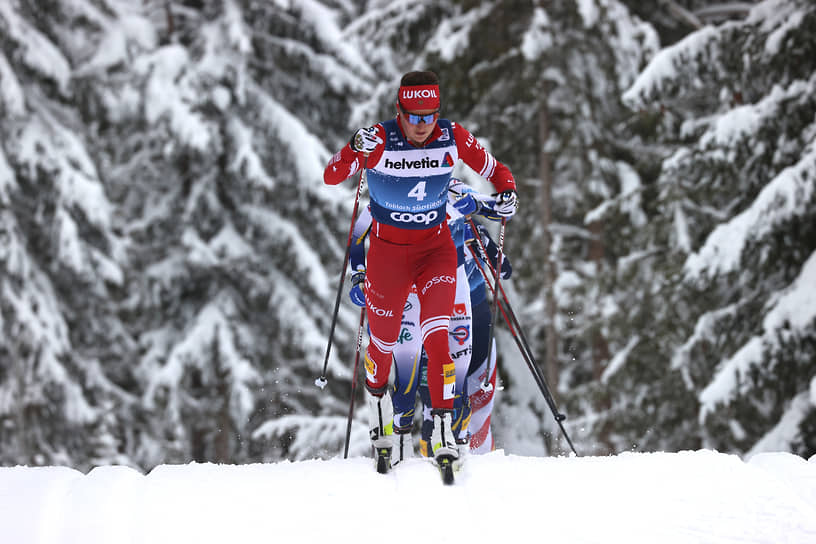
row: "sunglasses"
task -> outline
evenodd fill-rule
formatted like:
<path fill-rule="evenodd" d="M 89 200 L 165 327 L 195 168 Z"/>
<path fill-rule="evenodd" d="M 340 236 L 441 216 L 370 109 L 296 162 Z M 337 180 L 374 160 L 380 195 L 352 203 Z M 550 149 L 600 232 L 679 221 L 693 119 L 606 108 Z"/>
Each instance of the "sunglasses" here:
<path fill-rule="evenodd" d="M 417 125 L 421 122 L 424 122 L 426 124 L 431 124 L 438 118 L 439 114 L 438 110 L 429 114 L 421 115 L 409 113 L 405 111 L 405 110 L 400 103 L 400 108 L 402 112 L 407 118 L 408 122 L 413 125 Z"/>

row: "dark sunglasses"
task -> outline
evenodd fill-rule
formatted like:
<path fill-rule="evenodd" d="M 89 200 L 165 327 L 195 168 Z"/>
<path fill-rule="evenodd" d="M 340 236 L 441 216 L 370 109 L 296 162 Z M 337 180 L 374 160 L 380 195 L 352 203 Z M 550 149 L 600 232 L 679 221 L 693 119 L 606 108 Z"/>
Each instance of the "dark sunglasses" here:
<path fill-rule="evenodd" d="M 424 122 L 426 124 L 431 124 L 438 118 L 439 114 L 438 110 L 429 114 L 423 115 L 419 115 L 406 112 L 402 105 L 400 103 L 400 109 L 407 118 L 409 123 L 417 126 L 420 122 Z"/>

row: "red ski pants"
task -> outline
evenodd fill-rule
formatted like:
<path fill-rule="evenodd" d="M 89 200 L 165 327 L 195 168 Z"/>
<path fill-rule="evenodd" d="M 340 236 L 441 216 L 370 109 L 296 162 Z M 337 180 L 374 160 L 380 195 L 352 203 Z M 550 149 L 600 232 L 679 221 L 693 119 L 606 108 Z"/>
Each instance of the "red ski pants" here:
<path fill-rule="evenodd" d="M 448 328 L 455 298 L 457 261 L 455 248 L 448 228 L 445 224 L 435 235 L 425 240 L 405 245 L 397 244 L 378 238 L 372 231 L 367 258 L 365 292 L 370 339 L 365 359 L 367 387 L 378 390 L 387 385 L 392 361 L 392 353 L 399 336 L 403 311 L 411 286 L 415 284 L 420 304 L 420 326 L 423 344 L 428 356 L 428 386 L 433 408 L 452 409 L 455 392 L 455 367 L 449 353 Z"/>

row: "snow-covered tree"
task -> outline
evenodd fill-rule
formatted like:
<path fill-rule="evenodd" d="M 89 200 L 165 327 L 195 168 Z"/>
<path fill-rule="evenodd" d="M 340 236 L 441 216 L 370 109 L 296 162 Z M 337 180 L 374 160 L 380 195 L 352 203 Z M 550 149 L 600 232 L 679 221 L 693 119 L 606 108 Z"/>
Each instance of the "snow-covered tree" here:
<path fill-rule="evenodd" d="M 337 233 L 349 225 L 352 189 L 326 190 L 321 171 L 330 154 L 319 138 L 343 137 L 350 98 L 369 90 L 356 52 L 341 40 L 339 28 L 345 11 L 312 1 L 285 5 L 238 2 L 99 2 L 3 4 L 0 18 L 5 36 L 1 61 L 4 145 L 1 163 L 5 237 L 3 317 L 8 361 L 1 377 L 4 434 L 24 443 L 5 458 L 20 459 L 23 451 L 50 450 L 36 462 L 78 463 L 115 455 L 75 448 L 77 461 L 55 450 L 95 435 L 86 428 L 100 428 L 100 442 L 127 461 L 149 467 L 161 462 L 203 459 L 240 461 L 285 455 L 290 434 L 264 447 L 250 435 L 264 420 L 292 413 L 320 416 L 342 414 L 344 406 L 311 385 L 321 366 L 332 296 L 343 250 Z M 346 391 L 353 312 L 342 309 L 330 371 Z M 71 440 L 30 439 L 16 434 L 42 435 L 52 427 Z M 321 438 L 339 451 L 342 431 Z M 53 411 L 58 417 L 39 422 Z"/>
<path fill-rule="evenodd" d="M 584 2 L 574 3 L 492 2 L 458 10 L 439 27 L 425 50 L 425 64 L 437 69 L 442 79 L 446 113 L 485 140 L 494 154 L 514 171 L 521 200 L 520 211 L 507 227 L 507 251 L 516 271 L 509 285 L 511 300 L 536 351 L 545 344 L 548 329 L 559 336 L 555 364 L 561 371 L 548 371 L 556 395 L 569 397 L 571 389 L 591 377 L 594 372 L 592 350 L 602 339 L 596 325 L 603 301 L 594 285 L 598 267 L 604 266 L 590 247 L 597 236 L 584 222 L 584 215 L 626 179 L 628 157 L 619 144 L 620 125 L 627 115 L 619 97 L 658 46 L 652 29 L 631 16 L 619 2 Z M 526 451 L 557 451 L 561 448 L 551 441 L 543 448 L 542 436 L 557 436 L 551 415 L 510 337 L 500 331 L 500 367 L 507 387 L 498 406 L 498 438 Z M 553 223 L 542 225 L 540 211 L 545 199 L 552 199 Z M 462 170 L 461 175 L 476 186 L 489 191 L 478 178 Z M 544 176 L 552 178 L 552 194 L 542 191 Z M 542 117 L 546 117 L 548 136 L 543 142 L 540 132 Z M 578 432 L 587 425 L 577 420 L 572 430 Z M 542 167 L 542 153 L 549 155 L 547 168 Z M 554 276 L 544 275 L 549 266 Z"/>
<path fill-rule="evenodd" d="M 516 272 L 504 285 L 567 416 L 567 427 L 582 453 L 710 446 L 738 453 L 773 448 L 812 453 L 816 439 L 813 384 L 814 178 L 814 8 L 806 0 L 773 0 L 758 5 L 745 20 L 705 27 L 659 52 L 654 28 L 631 14 L 623 0 L 538 1 L 318 0 L 259 2 L 252 0 L 35 0 L 0 4 L 0 463 L 67 464 L 82 468 L 111 461 L 149 468 L 159 463 L 198 460 L 241 462 L 337 455 L 343 446 L 359 310 L 343 297 L 323 391 L 313 385 L 322 365 L 354 198 L 355 183 L 324 187 L 322 168 L 355 129 L 393 116 L 398 78 L 409 69 L 433 69 L 442 78 L 443 114 L 470 129 L 516 175 L 521 201 L 520 213 L 508 224 L 506 249 Z M 498 327 L 501 382 L 494 422 L 500 446 L 521 454 L 564 451 L 547 407 L 503 326 Z M 353 455 L 366 452 L 365 416 L 358 409 L 351 442 Z M 662 4 L 636 11 L 672 32 Z M 455 173 L 482 190 L 491 188 L 463 167 Z M 707 1 L 673 2 L 694 12 Z M 539 210 L 549 201 L 551 216 L 542 221 Z"/>
<path fill-rule="evenodd" d="M 616 400 L 608 416 L 618 432 L 619 447 L 632 444 L 649 449 L 671 449 L 706 446 L 744 453 L 769 448 L 794 450 L 812 439 L 801 425 L 813 419 L 814 339 L 816 317 L 808 300 L 812 291 L 814 239 L 814 160 L 816 57 L 812 37 L 816 22 L 816 10 L 810 1 L 767 1 L 755 7 L 745 20 L 702 29 L 658 54 L 625 95 L 651 124 L 651 131 L 644 133 L 644 155 L 663 152 L 659 174 L 632 197 L 651 200 L 648 226 L 639 230 L 629 249 L 631 255 L 618 261 L 616 277 L 618 310 L 610 317 L 621 335 L 629 334 L 633 343 L 617 353 L 605 379 Z M 631 203 L 631 196 L 621 195 L 599 214 L 622 214 L 613 204 Z"/>
<path fill-rule="evenodd" d="M 93 157 L 81 114 L 71 105 L 80 93 L 72 81 L 73 50 L 63 46 L 71 33 L 58 12 L 30 4 L 3 3 L 0 7 L 0 26 L 4 37 L 0 51 L 0 106 L 2 141 L 0 152 L 0 199 L 3 239 L 1 317 L 3 333 L 0 379 L 0 433 L 3 438 L 0 459 L 7 462 L 87 464 L 94 460 L 122 460 L 114 435 L 121 427 L 135 399 L 127 389 L 127 354 L 130 344 L 112 298 L 125 287 L 126 248 L 106 182 L 107 173 Z"/>

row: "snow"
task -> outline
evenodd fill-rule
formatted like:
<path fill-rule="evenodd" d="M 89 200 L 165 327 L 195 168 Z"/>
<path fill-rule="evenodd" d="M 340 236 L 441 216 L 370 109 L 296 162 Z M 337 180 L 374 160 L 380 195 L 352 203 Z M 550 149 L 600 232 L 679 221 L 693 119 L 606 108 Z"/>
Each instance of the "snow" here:
<path fill-rule="evenodd" d="M 61 204 L 68 208 L 74 206 L 82 210 L 89 221 L 102 228 L 106 228 L 111 224 L 112 208 L 106 197 L 95 165 L 77 134 L 54 122 L 54 118 L 44 111 L 40 111 L 41 115 L 29 120 L 16 135 L 16 141 L 8 143 L 20 163 L 24 165 L 30 176 L 34 177 L 38 170 L 53 172 L 55 186 L 59 188 L 59 197 L 63 200 Z"/>
<path fill-rule="evenodd" d="M 159 41 L 156 31 L 147 19 L 141 17 L 124 15 L 120 20 L 106 20 L 102 23 L 108 30 L 100 41 L 97 49 L 93 56 L 83 64 L 75 69 L 74 76 L 83 76 L 98 72 L 102 72 L 121 63 L 127 63 L 131 61 L 130 44 L 136 44 L 143 50 L 149 51 L 155 49 Z"/>
<path fill-rule="evenodd" d="M 191 326 L 184 331 L 184 338 L 174 345 L 163 367 L 151 373 L 149 385 L 145 394 L 145 400 L 149 405 L 158 397 L 164 395 L 164 387 L 173 395 L 170 400 L 171 406 L 174 410 L 178 408 L 175 395 L 179 389 L 178 384 L 183 377 L 186 367 L 195 366 L 204 371 L 214 357 L 223 365 L 216 370 L 220 372 L 226 367 L 229 376 L 224 378 L 230 382 L 230 405 L 240 420 L 249 417 L 253 407 L 252 395 L 249 389 L 256 387 L 261 380 L 257 371 L 250 361 L 241 353 L 241 327 L 233 318 L 237 311 L 232 300 L 227 296 L 221 296 L 212 303 L 203 308 L 195 317 Z"/>
<path fill-rule="evenodd" d="M 745 20 L 746 24 L 757 25 L 764 31 L 771 31 L 765 43 L 765 53 L 770 57 L 784 52 L 784 39 L 789 31 L 796 28 L 800 24 L 804 14 L 795 3 L 775 2 L 762 2 L 755 5 L 751 10 Z"/>
<path fill-rule="evenodd" d="M 280 141 L 284 142 L 295 162 L 296 178 L 308 184 L 310 189 L 322 187 L 323 169 L 331 154 L 315 135 L 309 131 L 305 124 L 293 114 L 283 105 L 265 93 L 263 89 L 252 86 L 251 90 L 260 109 L 257 114 L 271 127 Z M 312 193 L 321 196 L 320 190 Z"/>
<path fill-rule="evenodd" d="M 810 400 L 812 404 L 816 405 L 816 377 L 815 377 L 811 379 L 809 390 Z"/>
<path fill-rule="evenodd" d="M 87 270 L 89 266 L 79 233 L 78 232 L 78 227 L 68 212 L 62 208 L 56 211 L 56 224 L 58 232 L 58 243 L 57 254 L 59 261 L 78 273 L 81 274 Z"/>
<path fill-rule="evenodd" d="M 4 38 L 14 41 L 21 52 L 22 59 L 28 67 L 56 83 L 61 93 L 67 96 L 69 93 L 71 73 L 69 62 L 49 39 L 17 14 L 15 8 L 11 2 L 0 2 L 0 21 L 4 21 Z"/>
<path fill-rule="evenodd" d="M 302 231 L 292 223 L 281 221 L 279 214 L 257 206 L 243 206 L 244 211 L 255 227 L 261 230 L 269 236 L 277 238 L 280 242 L 281 246 L 289 248 L 291 254 L 298 256 L 296 263 L 297 268 L 302 271 L 302 276 L 309 281 L 309 285 L 320 297 L 330 297 L 332 293 L 330 286 L 334 284 L 328 276 L 325 269 L 320 264 L 320 258 L 312 242 L 304 238 Z"/>
<path fill-rule="evenodd" d="M 345 65 L 351 67 L 361 76 L 365 78 L 372 78 L 374 73 L 369 64 L 361 53 L 359 49 L 346 39 L 338 21 L 338 17 L 334 11 L 315 0 L 300 0 L 295 4 L 300 10 L 300 15 L 304 23 L 308 26 L 319 30 L 316 37 L 325 48 L 334 52 Z"/>
<path fill-rule="evenodd" d="M 714 342 L 716 339 L 715 328 L 717 321 L 734 314 L 737 310 L 736 305 L 729 305 L 714 311 L 704 313 L 696 322 L 693 334 L 678 348 L 674 352 L 671 364 L 671 368 L 675 370 L 679 369 L 683 371 L 684 378 L 689 389 L 693 389 L 693 385 L 688 375 L 687 368 L 692 359 L 692 351 L 695 346 L 702 342 Z"/>
<path fill-rule="evenodd" d="M 211 142 L 211 132 L 206 122 L 193 106 L 197 101 L 199 91 L 196 86 L 189 71 L 191 60 L 186 49 L 178 45 L 168 45 L 138 58 L 133 66 L 138 74 L 148 76 L 144 106 L 144 116 L 148 123 L 155 124 L 162 118 L 166 118 L 173 133 L 185 144 L 195 149 L 207 150 Z"/>
<path fill-rule="evenodd" d="M 3 150 L 0 147 L 0 204 L 8 205 L 9 201 L 9 194 L 16 186 L 15 174 L 11 167 Z"/>
<path fill-rule="evenodd" d="M 0 524 L 3 541 L 18 544 L 81 542 L 85 544 L 222 544 L 226 542 L 344 542 L 363 541 L 387 525 L 387 542 L 416 542 L 424 534 L 454 535 L 459 539 L 490 542 L 528 535 L 534 530 L 541 541 L 579 543 L 733 543 L 804 544 L 816 541 L 816 457 L 808 461 L 788 453 L 763 453 L 746 461 L 734 456 L 705 450 L 674 453 L 625 453 L 611 457 L 573 457 L 541 458 L 506 455 L 501 451 L 469 457 L 454 486 L 443 486 L 437 471 L 427 459 L 409 459 L 386 476 L 374 472 L 372 459 L 355 458 L 245 465 L 190 464 L 160 465 L 145 475 L 125 466 L 101 466 L 85 474 L 67 467 L 0 467 Z M 391 514 L 413 513 L 411 523 L 394 523 Z"/>
<path fill-rule="evenodd" d="M 671 83 L 676 76 L 679 68 L 685 65 L 693 65 L 697 58 L 703 56 L 711 41 L 716 40 L 718 35 L 716 28 L 708 26 L 687 36 L 676 44 L 662 49 L 654 56 L 632 85 L 623 95 L 624 102 L 634 109 L 643 108 L 650 104 L 652 95 L 662 92 L 665 85 Z"/>
<path fill-rule="evenodd" d="M 753 365 L 762 365 L 766 360 L 765 351 L 780 343 L 778 331 L 783 330 L 804 336 L 816 325 L 816 292 L 813 288 L 816 283 L 816 251 L 805 262 L 796 280 L 775 298 L 765 314 L 762 334 L 751 338 L 732 356 L 720 365 L 714 378 L 699 396 L 701 404 L 700 417 L 701 422 L 708 413 L 714 411 L 717 403 L 726 402 L 733 396 L 740 393 L 740 377 L 746 375 Z M 793 414 L 787 414 L 780 425 L 787 419 L 788 434 L 793 438 L 796 434 L 796 428 L 809 410 L 807 396 L 803 394 L 794 401 L 794 405 L 799 406 Z M 702 319 L 698 322 L 695 332 L 695 338 L 706 325 L 706 320 Z M 763 447 L 761 441 L 756 447 Z M 677 358 L 675 365 L 681 364 Z"/>
<path fill-rule="evenodd" d="M 779 444 L 792 443 L 796 442 L 800 436 L 800 425 L 804 418 L 808 413 L 812 406 L 808 391 L 804 391 L 795 397 L 791 402 L 789 407 L 785 412 L 778 423 L 757 442 L 746 455 L 750 457 L 758 453 L 777 450 Z M 816 498 L 816 487 L 813 488 L 814 498 Z"/>
<path fill-rule="evenodd" d="M 4 54 L 0 51 L 0 108 L 5 108 L 8 118 L 24 115 L 26 110 L 25 105 L 25 98 L 23 90 L 13 70 Z"/>
<path fill-rule="evenodd" d="M 674 205 L 674 230 L 677 247 L 686 253 L 690 253 L 692 249 L 692 240 L 689 232 L 688 221 L 681 205 Z"/>
<path fill-rule="evenodd" d="M 805 148 L 799 163 L 787 168 L 767 183 L 750 207 L 727 222 L 716 227 L 700 250 L 688 258 L 685 264 L 685 272 L 688 278 L 694 279 L 706 273 L 712 276 L 717 273 L 727 273 L 736 269 L 740 262 L 744 247 L 750 238 L 762 238 L 778 224 L 792 217 L 805 215 L 809 209 L 809 203 L 816 188 L 816 184 L 810 174 L 816 167 L 816 139 Z"/>
<path fill-rule="evenodd" d="M 645 225 L 647 220 L 641 206 L 641 199 L 642 183 L 636 170 L 629 165 L 621 161 L 605 161 L 600 161 L 608 171 L 615 173 L 620 183 L 620 193 L 613 198 L 606 198 L 601 204 L 587 212 L 584 217 L 584 224 L 588 225 L 594 222 L 603 220 L 606 215 L 617 209 L 628 215 L 633 225 L 639 227 Z"/>
<path fill-rule="evenodd" d="M 816 276 L 816 251 L 804 263 L 798 276 L 792 285 L 788 287 L 775 303 L 771 311 L 766 314 L 763 323 L 764 330 L 769 332 L 776 329 L 789 328 L 796 330 L 803 330 L 816 320 Z"/>
<path fill-rule="evenodd" d="M 604 370 L 601 376 L 601 382 L 606 384 L 614 374 L 623 367 L 630 353 L 639 342 L 641 337 L 637 335 L 630 339 L 626 346 L 615 354 L 615 355 Z"/>
<path fill-rule="evenodd" d="M 704 421 L 709 412 L 714 412 L 717 404 L 726 401 L 739 392 L 740 377 L 745 376 L 752 365 L 761 362 L 763 358 L 764 346 L 762 337 L 754 336 L 739 349 L 733 356 L 721 363 L 713 380 L 700 392 L 699 397 L 701 405 L 699 414 L 700 422 Z"/>
<path fill-rule="evenodd" d="M 494 7 L 492 3 L 484 3 L 454 19 L 445 19 L 439 25 L 434 35 L 427 44 L 428 51 L 437 52 L 444 62 L 452 62 L 456 56 L 470 47 L 470 36 L 473 26 L 483 19 Z"/>
<path fill-rule="evenodd" d="M 577 3 L 578 10 L 583 20 L 584 27 L 589 28 L 596 24 L 599 18 L 599 8 L 596 4 L 596 0 L 578 0 Z"/>
<path fill-rule="evenodd" d="M 545 10 L 539 7 L 535 7 L 533 12 L 533 16 L 529 28 L 524 34 L 520 48 L 524 58 L 528 61 L 533 61 L 537 59 L 553 45 L 552 35 L 547 30 L 550 25 L 550 22 Z"/>
<path fill-rule="evenodd" d="M 622 161 L 616 161 L 615 165 L 621 185 L 621 192 L 622 196 L 621 209 L 628 214 L 633 225 L 637 227 L 642 227 L 648 222 L 647 218 L 641 207 L 641 192 L 642 186 L 640 177 L 634 168 L 628 164 Z"/>
<path fill-rule="evenodd" d="M 816 88 L 816 77 L 811 77 L 809 81 L 796 80 L 786 88 L 776 85 L 772 88 L 764 98 L 755 104 L 748 104 L 737 107 L 717 117 L 712 126 L 700 139 L 699 148 L 704 149 L 724 147 L 733 149 L 738 146 L 746 139 L 757 133 L 772 120 L 784 114 L 785 105 L 790 102 L 798 100 L 801 96 L 806 95 Z"/>

